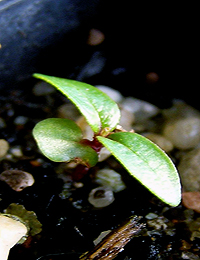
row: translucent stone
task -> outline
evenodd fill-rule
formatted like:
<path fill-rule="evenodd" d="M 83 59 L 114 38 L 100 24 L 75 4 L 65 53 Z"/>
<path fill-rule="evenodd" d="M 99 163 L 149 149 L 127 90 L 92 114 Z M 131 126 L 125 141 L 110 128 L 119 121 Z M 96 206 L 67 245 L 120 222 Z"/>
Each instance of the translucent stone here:
<path fill-rule="evenodd" d="M 113 191 L 109 189 L 106 187 L 98 187 L 96 188 L 91 190 L 91 192 L 89 194 L 88 200 L 90 204 L 92 204 L 94 207 L 99 208 L 105 207 L 111 204 L 114 200 L 114 196 Z"/>
<path fill-rule="evenodd" d="M 158 215 L 154 213 L 150 213 L 152 212 L 149 213 L 144 217 L 149 220 L 158 218 Z"/>
<path fill-rule="evenodd" d="M 12 147 L 10 150 L 10 152 L 13 156 L 18 157 L 22 157 L 23 155 L 23 153 L 21 147 Z"/>
<path fill-rule="evenodd" d="M 134 126 L 132 126 L 135 120 L 135 117 L 133 113 L 123 108 L 121 109 L 120 110 L 121 116 L 119 124 L 120 125 L 126 130 L 129 131 L 134 128 L 132 127 Z"/>
<path fill-rule="evenodd" d="M 101 242 L 111 231 L 112 230 L 107 230 L 100 233 L 100 234 L 93 242 L 95 246 Z"/>
<path fill-rule="evenodd" d="M 9 143 L 4 139 L 0 139 L 0 159 L 4 158 L 4 155 L 5 157 L 9 149 Z"/>
<path fill-rule="evenodd" d="M 105 93 L 112 99 L 117 103 L 120 103 L 123 99 L 123 97 L 120 92 L 114 89 L 107 86 L 101 85 L 96 85 L 97 88 L 101 90 L 101 91 Z"/>
<path fill-rule="evenodd" d="M 27 117 L 23 116 L 19 116 L 15 118 L 14 123 L 17 125 L 23 125 L 27 123 L 28 119 Z"/>
<path fill-rule="evenodd" d="M 118 192 L 123 190 L 127 187 L 126 186 L 122 180 L 121 175 L 115 171 L 114 170 L 105 168 L 105 169 L 100 170 L 96 173 L 96 177 L 95 182 L 102 186 L 106 186 L 107 187 L 115 192 Z"/>
<path fill-rule="evenodd" d="M 39 82 L 36 84 L 35 85 L 33 88 L 33 94 L 36 96 L 42 96 L 50 94 L 54 92 L 55 92 L 55 88 L 49 84 L 45 82 L 41 81 L 42 82 Z"/>
<path fill-rule="evenodd" d="M 61 105 L 58 109 L 58 117 L 63 118 L 71 119 L 72 120 L 76 120 L 80 117 L 80 113 L 76 107 L 71 103 L 69 103 Z"/>
<path fill-rule="evenodd" d="M 103 148 L 101 149 L 99 154 L 98 157 L 98 161 L 101 162 L 105 160 L 109 157 L 110 157 L 111 154 L 110 151 L 108 151 L 105 147 L 101 147 Z"/>
<path fill-rule="evenodd" d="M 182 118 L 195 117 L 199 117 L 200 119 L 200 112 L 194 108 L 185 103 L 184 101 L 180 100 L 174 100 L 173 105 L 171 108 L 162 110 L 162 112 L 164 116 L 167 120 L 170 120 L 176 118 Z"/>
<path fill-rule="evenodd" d="M 169 120 L 164 127 L 163 131 L 163 135 L 172 142 L 175 147 L 179 149 L 189 149 L 193 148 L 199 144 L 200 140 L 200 118 L 196 117 L 187 117 L 185 118 Z"/>
<path fill-rule="evenodd" d="M 200 191 L 200 148 L 196 149 L 195 149 L 185 154 L 181 157 L 180 162 L 178 166 L 178 170 L 180 175 L 184 191 Z"/>
<path fill-rule="evenodd" d="M 139 122 L 145 121 L 145 120 L 154 116 L 158 114 L 160 110 L 159 108 L 152 104 L 148 102 L 138 99 L 131 97 L 127 97 L 122 103 L 122 107 L 127 110 L 133 113 L 134 113 L 136 121 Z"/>
<path fill-rule="evenodd" d="M 166 152 L 169 152 L 173 150 L 173 146 L 172 142 L 163 136 L 159 134 L 153 133 L 145 133 L 144 136 L 156 144 L 162 149 Z"/>
<path fill-rule="evenodd" d="M 94 133 L 90 126 L 88 124 L 85 118 L 86 117 L 80 116 L 76 122 L 77 124 L 81 129 L 83 134 L 83 138 L 92 141 L 94 136 Z"/>

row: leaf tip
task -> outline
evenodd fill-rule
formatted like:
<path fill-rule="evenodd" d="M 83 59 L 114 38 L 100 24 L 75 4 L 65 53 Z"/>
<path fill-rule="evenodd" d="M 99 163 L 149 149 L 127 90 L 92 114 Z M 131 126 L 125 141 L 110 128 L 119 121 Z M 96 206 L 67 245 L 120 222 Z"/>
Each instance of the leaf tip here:
<path fill-rule="evenodd" d="M 38 78 L 43 74 L 38 73 L 34 73 L 32 76 L 36 78 Z"/>

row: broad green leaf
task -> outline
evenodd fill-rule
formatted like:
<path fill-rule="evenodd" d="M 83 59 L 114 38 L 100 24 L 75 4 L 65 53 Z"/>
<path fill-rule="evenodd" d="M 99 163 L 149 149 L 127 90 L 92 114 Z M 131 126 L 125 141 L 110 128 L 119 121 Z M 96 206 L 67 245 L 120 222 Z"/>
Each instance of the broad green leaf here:
<path fill-rule="evenodd" d="M 79 127 L 72 121 L 68 119 L 53 118 L 49 118 L 39 122 L 33 129 L 33 135 L 38 144 L 41 151 L 46 157 L 53 161 L 58 162 L 68 162 L 74 159 L 77 159 L 84 164 L 91 167 L 97 163 L 98 159 L 97 153 L 89 146 L 84 145 L 79 142 L 82 140 L 82 133 Z"/>
<path fill-rule="evenodd" d="M 109 97 L 104 93 L 98 89 L 88 84 L 77 81 L 55 77 L 39 74 L 34 74 L 34 77 L 41 79 L 53 85 L 73 102 L 77 107 L 85 118 L 92 129 L 95 133 L 99 133 L 103 129 L 109 127 L 111 132 L 115 128 L 119 121 L 120 117 L 120 112 L 118 107 L 116 103 Z"/>
<path fill-rule="evenodd" d="M 172 206 L 176 206 L 180 203 L 181 195 L 181 189 L 179 177 L 178 173 L 174 165 L 169 157 L 156 145 L 149 140 L 142 136 L 135 133 L 125 132 L 110 134 L 109 138 L 106 138 L 99 136 L 98 139 L 119 161 L 127 170 L 127 171 L 147 188 L 155 195 L 163 201 L 168 204 Z"/>

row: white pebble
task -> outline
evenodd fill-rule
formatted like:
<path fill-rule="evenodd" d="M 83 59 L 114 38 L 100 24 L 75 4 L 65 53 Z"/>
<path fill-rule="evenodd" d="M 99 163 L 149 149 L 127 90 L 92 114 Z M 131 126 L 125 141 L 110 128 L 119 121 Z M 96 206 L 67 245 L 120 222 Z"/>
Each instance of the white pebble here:
<path fill-rule="evenodd" d="M 120 92 L 114 89 L 107 86 L 101 85 L 96 85 L 97 88 L 101 90 L 101 91 L 105 93 L 112 99 L 117 103 L 120 103 L 123 99 L 123 97 Z"/>
<path fill-rule="evenodd" d="M 182 156 L 180 162 L 178 166 L 178 170 L 180 175 L 182 186 L 183 184 L 183 190 L 186 191 L 200 191 L 200 148 L 197 148 L 187 153 Z"/>
<path fill-rule="evenodd" d="M 15 124 L 18 125 L 22 125 L 26 124 L 26 123 L 28 120 L 28 118 L 24 116 L 17 116 L 14 121 Z"/>
<path fill-rule="evenodd" d="M 128 110 L 127 110 L 123 108 L 119 111 L 121 112 L 121 116 L 119 124 L 120 125 L 126 130 L 129 131 L 134 128 L 131 126 L 133 125 L 135 118 L 134 114 Z"/>
<path fill-rule="evenodd" d="M 93 242 L 95 246 L 101 242 L 111 231 L 112 230 L 107 230 L 100 233 L 100 234 Z"/>
<path fill-rule="evenodd" d="M 9 149 L 9 143 L 4 139 L 0 139 L 0 159 L 4 158 L 4 155 L 5 157 Z"/>
<path fill-rule="evenodd" d="M 181 149 L 190 149 L 196 147 L 200 141 L 200 118 L 196 117 L 187 117 L 185 118 L 169 120 L 168 121 L 164 127 L 163 132 L 163 134 L 167 139 L 171 141 L 176 148 Z"/>
<path fill-rule="evenodd" d="M 10 149 L 10 152 L 13 156 L 18 157 L 22 157 L 23 155 L 22 151 L 20 147 L 14 147 Z"/>
<path fill-rule="evenodd" d="M 126 186 L 122 180 L 121 175 L 115 171 L 111 169 L 105 168 L 106 169 L 102 169 L 98 171 L 97 172 L 95 177 L 95 182 L 102 186 L 106 186 L 107 187 L 115 192 L 118 192 L 123 190 L 127 187 Z"/>
<path fill-rule="evenodd" d="M 81 116 L 76 120 L 76 124 L 81 128 L 83 136 L 84 139 L 88 139 L 88 140 L 92 141 L 94 136 L 94 133 L 90 126 L 88 124 L 85 118 L 86 117 Z"/>
<path fill-rule="evenodd" d="M 73 120 L 73 121 L 78 119 L 80 117 L 80 113 L 76 107 L 71 103 L 66 103 L 68 104 L 64 104 L 59 107 L 57 111 L 58 115 L 58 117 L 63 118 L 65 118 Z"/>
<path fill-rule="evenodd" d="M 168 140 L 168 139 L 163 136 L 159 134 L 153 133 L 145 133 L 144 136 L 156 144 L 163 150 L 167 153 L 173 150 L 173 146 L 172 142 Z"/>
<path fill-rule="evenodd" d="M 92 189 L 90 193 L 89 194 L 88 200 L 90 204 L 92 204 L 94 207 L 99 208 L 105 207 L 111 204 L 114 200 L 114 195 L 112 190 L 110 190 L 106 187 L 97 187 L 99 188 Z"/>
<path fill-rule="evenodd" d="M 150 213 L 152 212 L 148 213 L 145 217 L 146 219 L 150 220 L 158 218 L 158 215 L 154 213 Z"/>
<path fill-rule="evenodd" d="M 165 118 L 169 120 L 172 120 L 173 118 L 194 117 L 199 117 L 200 119 L 200 112 L 196 109 L 190 106 L 183 101 L 181 100 L 174 100 L 173 102 L 173 106 L 171 108 L 162 110 L 162 112 Z"/>
<path fill-rule="evenodd" d="M 33 90 L 33 94 L 36 96 L 42 96 L 50 94 L 54 92 L 55 92 L 55 88 L 51 85 L 45 82 L 41 81 L 42 82 L 38 82 L 34 87 Z"/>
<path fill-rule="evenodd" d="M 133 113 L 134 113 L 136 121 L 139 122 L 143 121 L 156 115 L 159 113 L 160 109 L 154 105 L 148 102 L 138 99 L 131 97 L 127 97 L 122 103 L 122 107 L 127 110 Z"/>
<path fill-rule="evenodd" d="M 99 153 L 98 157 L 98 161 L 101 162 L 105 160 L 110 157 L 111 154 L 109 150 L 108 150 L 104 147 L 103 146 Z"/>

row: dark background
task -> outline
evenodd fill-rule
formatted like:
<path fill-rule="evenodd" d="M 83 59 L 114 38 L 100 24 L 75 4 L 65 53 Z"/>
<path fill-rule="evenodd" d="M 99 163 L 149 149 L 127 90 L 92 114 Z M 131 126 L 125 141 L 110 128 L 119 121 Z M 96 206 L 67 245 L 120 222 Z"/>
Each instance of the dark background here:
<path fill-rule="evenodd" d="M 161 106 L 167 106 L 174 97 L 182 99 L 200 109 L 198 94 L 199 82 L 198 61 L 198 27 L 196 11 L 198 7 L 191 5 L 162 3 L 133 3 L 127 0 L 123 1 L 89 0 L 84 1 L 76 0 L 71 1 L 55 0 L 16 1 L 12 8 L 5 7 L 5 0 L 0 3 L 1 44 L 0 55 L 0 89 L 20 88 L 32 81 L 32 73 L 36 72 L 81 80 L 93 84 L 104 84 L 120 90 L 125 95 L 131 95 L 151 102 Z M 88 46 L 86 42 L 90 28 L 97 28 L 105 34 L 105 40 L 100 46 Z M 150 72 L 156 72 L 159 77 L 158 82 L 151 84 L 146 82 L 146 75 Z M 94 73 L 83 73 L 85 66 L 89 62 L 93 62 Z"/>

